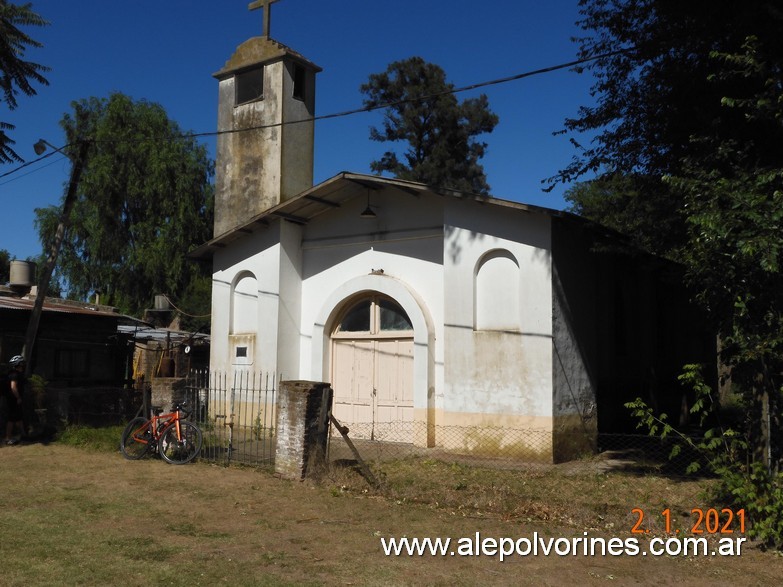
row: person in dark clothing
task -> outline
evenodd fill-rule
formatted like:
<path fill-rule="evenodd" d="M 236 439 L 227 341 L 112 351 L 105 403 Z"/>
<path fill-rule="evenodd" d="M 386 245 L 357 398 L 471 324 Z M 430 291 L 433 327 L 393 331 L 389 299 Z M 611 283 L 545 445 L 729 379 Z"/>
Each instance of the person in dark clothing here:
<path fill-rule="evenodd" d="M 23 397 L 25 385 L 25 381 L 24 368 L 25 364 L 24 359 L 21 355 L 15 355 L 9 362 L 11 370 L 8 376 L 7 394 L 6 398 L 7 416 L 6 432 L 5 441 L 7 445 L 13 445 L 18 443 L 24 433 L 23 412 Z M 19 429 L 19 434 L 14 436 L 15 427 Z"/>

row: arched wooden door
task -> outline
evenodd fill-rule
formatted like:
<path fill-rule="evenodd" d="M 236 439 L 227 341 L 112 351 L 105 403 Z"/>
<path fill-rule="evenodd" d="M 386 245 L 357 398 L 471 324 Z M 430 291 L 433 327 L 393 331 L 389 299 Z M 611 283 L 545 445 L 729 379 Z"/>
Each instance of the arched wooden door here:
<path fill-rule="evenodd" d="M 412 442 L 413 402 L 413 327 L 405 311 L 394 300 L 374 294 L 352 304 L 346 310 L 332 334 L 332 386 L 334 390 L 333 414 L 339 421 L 352 425 L 351 434 L 356 437 L 399 442 Z"/>

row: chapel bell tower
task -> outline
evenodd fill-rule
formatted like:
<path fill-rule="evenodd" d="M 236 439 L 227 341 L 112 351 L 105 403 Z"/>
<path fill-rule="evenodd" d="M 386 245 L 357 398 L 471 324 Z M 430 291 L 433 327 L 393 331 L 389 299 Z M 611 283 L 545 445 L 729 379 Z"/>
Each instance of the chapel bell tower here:
<path fill-rule="evenodd" d="M 255 216 L 311 187 L 313 183 L 315 93 L 315 76 L 321 69 L 298 53 L 270 38 L 271 4 L 279 0 L 256 0 L 247 6 L 250 11 L 263 8 L 263 35 L 243 42 L 220 71 L 213 75 L 219 80 L 218 121 L 214 238 L 245 224 Z"/>

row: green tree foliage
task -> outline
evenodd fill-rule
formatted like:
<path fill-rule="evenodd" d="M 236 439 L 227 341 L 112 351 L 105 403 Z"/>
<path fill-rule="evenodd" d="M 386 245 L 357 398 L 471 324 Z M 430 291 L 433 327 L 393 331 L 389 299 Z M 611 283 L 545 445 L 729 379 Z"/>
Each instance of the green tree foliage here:
<path fill-rule="evenodd" d="M 709 490 L 714 504 L 732 504 L 736 511 L 743 509 L 749 520 L 748 534 L 759 541 L 762 545 L 780 547 L 783 543 L 783 472 L 772 470 L 762 461 L 747 458 L 751 452 L 747 437 L 733 424 L 724 422 L 712 390 L 705 382 L 701 365 L 685 365 L 680 379 L 684 386 L 692 390 L 693 400 L 690 410 L 691 414 L 698 418 L 705 429 L 702 437 L 691 437 L 670 425 L 666 414 L 657 414 L 640 398 L 625 405 L 638 420 L 638 427 L 647 429 L 651 435 L 674 438 L 678 441 L 674 444 L 669 458 L 691 458 L 687 471 L 691 473 L 699 472 L 706 466 L 711 474 L 716 474 L 721 482 Z"/>
<path fill-rule="evenodd" d="M 684 262 L 701 301 L 719 329 L 724 343 L 724 358 L 740 371 L 739 362 L 764 359 L 765 365 L 753 364 L 750 371 L 780 373 L 782 318 L 781 271 L 781 177 L 783 166 L 783 10 L 777 2 L 759 0 L 745 3 L 718 1 L 669 2 L 662 0 L 581 0 L 582 27 L 588 34 L 579 39 L 583 59 L 621 49 L 625 52 L 594 61 L 596 106 L 581 108 L 579 118 L 566 120 L 566 128 L 575 131 L 600 131 L 593 147 L 584 150 L 559 176 L 565 180 L 590 170 L 603 172 L 597 181 L 568 192 L 575 210 L 635 236 L 644 245 Z M 657 242 L 649 235 L 657 229 L 663 234 Z M 774 377 L 770 384 L 779 391 L 779 383 Z"/>
<path fill-rule="evenodd" d="M 663 253 L 683 246 L 687 239 L 687 212 L 682 194 L 664 179 L 679 175 L 685 159 L 703 149 L 692 140 L 710 128 L 713 133 L 734 137 L 767 136 L 764 142 L 769 144 L 770 133 L 758 125 L 751 124 L 738 112 L 727 108 L 722 98 L 732 95 L 748 97 L 765 90 L 757 85 L 763 81 L 730 79 L 719 74 L 727 65 L 714 57 L 717 52 L 737 53 L 750 35 L 761 35 L 766 41 L 779 45 L 780 10 L 778 4 L 770 1 L 739 3 L 728 0 L 677 2 L 658 0 L 580 0 L 580 11 L 583 17 L 579 24 L 586 33 L 579 38 L 579 58 L 590 58 L 620 50 L 624 52 L 595 60 L 585 68 L 594 74 L 596 81 L 593 88 L 596 104 L 580 108 L 577 117 L 566 119 L 566 132 L 598 133 L 589 147 L 581 148 L 572 161 L 553 181 L 571 182 L 591 172 L 603 175 L 633 177 L 637 192 L 633 206 L 657 211 L 656 216 L 681 217 L 661 225 L 654 252 Z M 641 245 L 652 243 L 647 234 L 635 232 L 639 222 L 624 209 L 629 197 L 622 195 L 612 205 L 605 202 L 595 211 L 587 204 L 579 206 L 583 214 L 600 221 L 610 205 L 614 209 L 609 218 L 630 220 L 625 227 L 630 236 L 641 235 Z M 782 147 L 778 146 L 764 154 L 770 160 L 778 156 Z"/>
<path fill-rule="evenodd" d="M 499 118 L 491 112 L 486 95 L 459 102 L 452 92 L 454 86 L 446 81 L 446 74 L 439 66 L 428 63 L 418 56 L 404 60 L 391 63 L 385 72 L 371 75 L 368 82 L 359 88 L 365 96 L 364 105 L 369 108 L 384 107 L 385 115 L 382 129 L 371 128 L 371 139 L 380 142 L 403 142 L 408 144 L 401 161 L 395 152 L 387 151 L 380 160 L 371 163 L 371 169 L 377 173 L 389 172 L 398 178 L 417 181 L 435 186 L 485 194 L 490 191 L 483 168 L 479 162 L 486 153 L 487 145 L 475 139 L 479 135 L 492 132 Z"/>
<path fill-rule="evenodd" d="M 566 129 L 572 131 L 600 131 L 596 141 L 562 172 L 562 179 L 573 179 L 590 170 L 600 172 L 607 169 L 617 173 L 640 173 L 659 178 L 679 170 L 681 159 L 693 152 L 692 137 L 713 126 L 734 134 L 747 123 L 739 113 L 724 109 L 722 98 L 739 93 L 747 97 L 763 89 L 754 83 L 745 83 L 719 75 L 726 64 L 714 58 L 717 51 L 737 52 L 751 35 L 762 35 L 772 43 L 780 29 L 780 10 L 777 2 L 758 0 L 742 3 L 725 0 L 693 0 L 689 2 L 670 2 L 663 0 L 580 0 L 581 26 L 588 34 L 577 39 L 580 44 L 579 58 L 589 58 L 620 50 L 624 52 L 596 60 L 586 67 L 594 73 L 596 81 L 593 89 L 597 99 L 596 105 L 581 107 L 578 118 L 566 119 Z"/>
<path fill-rule="evenodd" d="M 734 134 L 722 129 L 706 128 L 691 138 L 695 151 L 682 159 L 680 174 L 667 179 L 683 195 L 690 232 L 690 249 L 683 255 L 695 280 L 702 285 L 702 301 L 721 321 L 725 342 L 744 359 L 775 361 L 774 372 L 783 373 L 783 41 L 777 38 L 770 44 L 752 36 L 734 54 L 714 52 L 711 57 L 723 67 L 709 81 L 734 84 L 735 92 L 723 96 L 722 105 L 734 118 L 744 120 Z M 783 7 L 777 14 L 778 31 L 783 25 Z"/>
<path fill-rule="evenodd" d="M 182 330 L 194 332 L 209 333 L 211 326 L 211 306 L 212 286 L 211 275 L 204 274 L 203 278 L 193 279 L 188 285 L 177 301 L 177 307 L 183 312 L 188 312 L 180 315 Z"/>
<path fill-rule="evenodd" d="M 62 247 L 58 271 L 69 296 L 84 299 L 99 289 L 104 300 L 126 312 L 138 315 L 152 305 L 154 294 L 166 293 L 185 311 L 195 314 L 209 313 L 209 307 L 188 308 L 179 299 L 187 292 L 201 290 L 208 279 L 207 269 L 198 267 L 186 258 L 187 251 L 211 238 L 213 195 L 210 179 L 214 170 L 205 147 L 183 133 L 177 124 L 170 120 L 162 106 L 116 93 L 105 99 L 91 98 L 72 103 L 73 112 L 64 116 L 62 123 L 70 146 L 86 139 L 91 144 L 71 217 L 71 224 Z M 36 210 L 36 223 L 42 243 L 49 242 L 57 226 L 59 207 Z"/>
<path fill-rule="evenodd" d="M 28 96 L 36 95 L 34 83 L 49 85 L 42 73 L 49 70 L 45 66 L 25 60 L 25 53 L 28 47 L 41 47 L 42 45 L 23 32 L 20 27 L 33 26 L 44 26 L 50 24 L 33 11 L 30 3 L 16 5 L 6 0 L 0 0 L 0 86 L 6 106 L 11 110 L 17 107 L 17 96 L 20 92 Z M 13 124 L 0 121 L 0 163 L 8 163 L 22 160 L 12 147 L 14 141 L 4 132 L 15 128 Z"/>
<path fill-rule="evenodd" d="M 736 119 L 745 121 L 733 133 L 723 127 L 709 128 L 692 137 L 694 152 L 683 158 L 681 173 L 670 178 L 670 183 L 682 193 L 687 211 L 690 247 L 683 254 L 692 282 L 698 284 L 699 300 L 714 318 L 722 337 L 724 361 L 732 367 L 732 379 L 742 386 L 751 419 L 750 430 L 756 457 L 772 472 L 783 470 L 783 46 L 778 34 L 763 36 L 749 35 L 741 47 L 713 52 L 712 57 L 721 67 L 708 81 L 727 85 L 734 90 L 723 95 L 722 106 Z M 783 28 L 783 10 L 770 12 L 770 18 L 776 17 L 776 32 Z"/>
<path fill-rule="evenodd" d="M 783 142 L 783 9 L 778 2 L 760 0 L 740 3 L 725 0 L 681 2 L 658 0 L 582 0 L 583 27 L 589 34 L 580 40 L 583 57 L 623 48 L 625 53 L 598 60 L 591 66 L 596 75 L 596 106 L 580 109 L 580 117 L 566 121 L 568 130 L 600 130 L 593 147 L 582 152 L 560 176 L 564 180 L 590 170 L 604 172 L 597 185 L 610 186 L 608 199 L 601 199 L 597 189 L 586 190 L 572 200 L 589 214 L 613 218 L 628 231 L 645 223 L 677 232 L 661 240 L 672 244 L 668 252 L 686 266 L 687 278 L 721 337 L 723 363 L 731 367 L 732 384 L 741 392 L 747 418 L 748 454 L 719 471 L 729 494 L 740 503 L 753 499 L 756 512 L 768 511 L 762 505 L 782 493 L 783 428 Z M 783 545 L 783 527 L 772 525 L 768 540 Z M 607 174 L 626 177 L 612 185 Z M 625 193 L 627 179 L 638 191 Z M 658 223 L 661 217 L 679 218 L 669 223 Z"/>
<path fill-rule="evenodd" d="M 631 237 L 635 245 L 649 252 L 672 259 L 677 259 L 685 238 L 685 220 L 679 210 L 681 202 L 667 186 L 662 186 L 660 181 L 641 174 L 606 173 L 593 180 L 576 183 L 565 192 L 565 198 L 570 204 L 569 211 L 599 223 Z M 657 197 L 647 197 L 651 192 Z"/>

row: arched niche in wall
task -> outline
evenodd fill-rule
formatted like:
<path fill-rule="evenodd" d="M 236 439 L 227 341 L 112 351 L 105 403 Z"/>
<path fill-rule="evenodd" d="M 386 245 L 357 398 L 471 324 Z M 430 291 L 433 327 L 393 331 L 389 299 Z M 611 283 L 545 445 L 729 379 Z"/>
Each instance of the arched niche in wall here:
<path fill-rule="evenodd" d="M 231 295 L 231 311 L 230 334 L 239 334 L 250 333 L 255 334 L 258 327 L 258 284 L 255 275 L 250 272 L 243 272 L 238 275 L 233 284 Z"/>
<path fill-rule="evenodd" d="M 521 307 L 520 294 L 520 267 L 515 257 L 508 250 L 496 249 L 485 254 L 477 263 L 474 282 L 474 330 L 520 330 Z"/>

